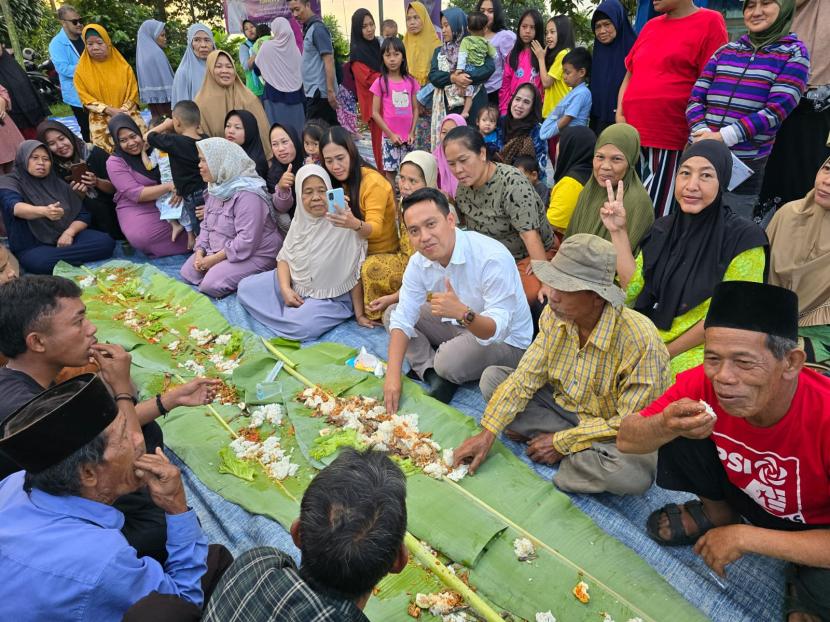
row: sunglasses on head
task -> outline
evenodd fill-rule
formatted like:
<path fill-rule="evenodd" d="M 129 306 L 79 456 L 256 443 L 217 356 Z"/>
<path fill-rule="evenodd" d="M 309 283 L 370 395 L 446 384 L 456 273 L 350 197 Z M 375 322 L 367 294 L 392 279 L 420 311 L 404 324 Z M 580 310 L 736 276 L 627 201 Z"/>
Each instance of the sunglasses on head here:
<path fill-rule="evenodd" d="M 68 22 L 76 26 L 83 24 L 83 19 L 79 18 L 77 19 L 68 19 L 62 20 L 62 21 Z"/>

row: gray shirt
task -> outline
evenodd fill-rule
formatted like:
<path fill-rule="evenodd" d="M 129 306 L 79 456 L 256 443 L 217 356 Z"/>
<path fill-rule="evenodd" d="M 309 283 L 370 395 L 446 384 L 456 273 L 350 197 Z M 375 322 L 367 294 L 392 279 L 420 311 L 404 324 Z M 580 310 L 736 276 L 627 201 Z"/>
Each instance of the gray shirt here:
<path fill-rule="evenodd" d="M 318 92 L 323 99 L 328 96 L 325 67 L 322 56 L 334 53 L 330 33 L 320 18 L 314 14 L 304 25 L 304 38 L 302 60 L 303 85 L 306 97 L 313 98 Z"/>

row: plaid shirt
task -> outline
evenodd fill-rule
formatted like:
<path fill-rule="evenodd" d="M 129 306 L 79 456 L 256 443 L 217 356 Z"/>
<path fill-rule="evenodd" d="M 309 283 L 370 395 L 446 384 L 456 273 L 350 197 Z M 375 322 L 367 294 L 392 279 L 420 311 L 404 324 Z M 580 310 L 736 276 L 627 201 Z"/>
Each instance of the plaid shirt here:
<path fill-rule="evenodd" d="M 540 319 L 538 335 L 526 352 L 515 371 L 499 386 L 486 407 L 481 422 L 483 428 L 497 434 L 507 427 L 524 409 L 536 392 L 549 384 L 553 389 L 553 398 L 561 408 L 577 413 L 579 425 L 553 434 L 553 446 L 563 456 L 589 448 L 593 442 L 613 440 L 616 436 L 622 417 L 640 411 L 662 394 L 671 383 L 670 357 L 653 324 L 648 318 L 630 309 L 615 310 L 610 304 L 606 304 L 603 313 L 585 345 L 580 350 L 578 330 L 575 324 L 558 319 L 550 308 L 546 308 Z"/>
<path fill-rule="evenodd" d="M 293 559 L 288 555 L 272 547 L 253 548 L 237 559 L 224 575 L 210 599 L 203 618 L 203 622 L 368 622 L 368 618 L 357 607 L 353 601 L 320 591 L 316 591 L 300 577 Z"/>

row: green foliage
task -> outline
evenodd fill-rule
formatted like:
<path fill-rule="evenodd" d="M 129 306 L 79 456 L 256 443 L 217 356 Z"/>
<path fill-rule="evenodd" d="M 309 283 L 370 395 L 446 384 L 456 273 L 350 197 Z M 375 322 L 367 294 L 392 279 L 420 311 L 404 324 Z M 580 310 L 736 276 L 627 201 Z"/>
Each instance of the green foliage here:
<path fill-rule="evenodd" d="M 515 31 L 520 17 L 526 10 L 534 8 L 540 11 L 544 17 L 549 11 L 547 3 L 543 0 L 503 0 L 502 4 L 504 8 L 506 17 L 505 22 L 508 28 Z M 450 6 L 461 8 L 465 13 L 469 13 L 475 10 L 479 0 L 450 0 Z"/>
<path fill-rule="evenodd" d="M 226 446 L 219 450 L 220 463 L 218 469 L 219 473 L 230 474 L 247 481 L 254 481 L 255 470 L 252 464 L 238 458 L 230 447 Z"/>
<path fill-rule="evenodd" d="M 8 0 L 13 18 L 22 47 L 28 47 L 27 37 L 37 30 L 40 22 L 46 12 L 46 6 L 41 2 L 33 0 Z M 0 20 L 0 40 L 6 43 L 10 43 L 5 16 L 4 19 Z"/>
<path fill-rule="evenodd" d="M 338 21 L 334 15 L 323 15 L 323 21 L 331 35 L 336 61 L 341 64 L 347 62 L 349 58 L 349 51 L 350 47 L 347 38 L 341 30 Z"/>
<path fill-rule="evenodd" d="M 21 47 L 25 48 L 29 47 L 35 50 L 38 54 L 41 61 L 45 61 L 48 57 L 48 46 L 51 40 L 58 32 L 61 28 L 60 23 L 51 11 L 43 11 L 36 24 L 30 29 L 25 31 L 21 31 L 18 26 L 18 34 L 20 38 Z M 5 28 L 4 22 L 0 27 Z"/>

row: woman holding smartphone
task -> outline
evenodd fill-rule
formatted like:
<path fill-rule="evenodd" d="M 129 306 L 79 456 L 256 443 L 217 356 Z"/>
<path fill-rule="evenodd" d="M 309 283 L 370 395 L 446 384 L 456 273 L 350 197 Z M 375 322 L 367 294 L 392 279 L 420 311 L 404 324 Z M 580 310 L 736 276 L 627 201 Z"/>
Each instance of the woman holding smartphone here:
<path fill-rule="evenodd" d="M 109 154 L 102 148 L 86 143 L 72 132 L 63 124 L 54 120 L 46 120 L 37 126 L 37 139 L 46 145 L 51 152 L 56 172 L 61 179 L 65 180 L 82 199 L 85 208 L 91 216 L 90 228 L 107 233 L 115 239 L 124 239 L 116 214 L 116 207 L 114 199 L 115 188 L 110 181 L 106 167 Z"/>
<path fill-rule="evenodd" d="M 274 335 L 305 341 L 316 338 L 355 315 L 363 315 L 362 291 L 359 286 L 360 268 L 366 255 L 366 241 L 355 230 L 334 225 L 328 217 L 330 206 L 328 194 L 333 188 L 328 172 L 318 165 L 310 164 L 302 167 L 297 171 L 294 182 L 298 205 L 285 241 L 277 257 L 277 269 L 245 278 L 238 286 L 238 298 L 241 305 Z"/>
<path fill-rule="evenodd" d="M 337 187 L 342 188 L 347 209 L 337 209 L 325 216 L 333 226 L 354 230 L 358 236 L 367 241 L 367 255 L 399 252 L 400 244 L 397 227 L 394 193 L 392 187 L 382 174 L 370 166 L 362 159 L 350 134 L 343 127 L 334 126 L 325 133 L 320 143 L 320 149 L 324 165 Z M 378 325 L 362 313 L 356 316 L 360 326 L 370 327 Z M 363 273 L 364 282 L 372 276 Z M 370 300 L 364 298 L 364 305 L 368 306 Z"/>

